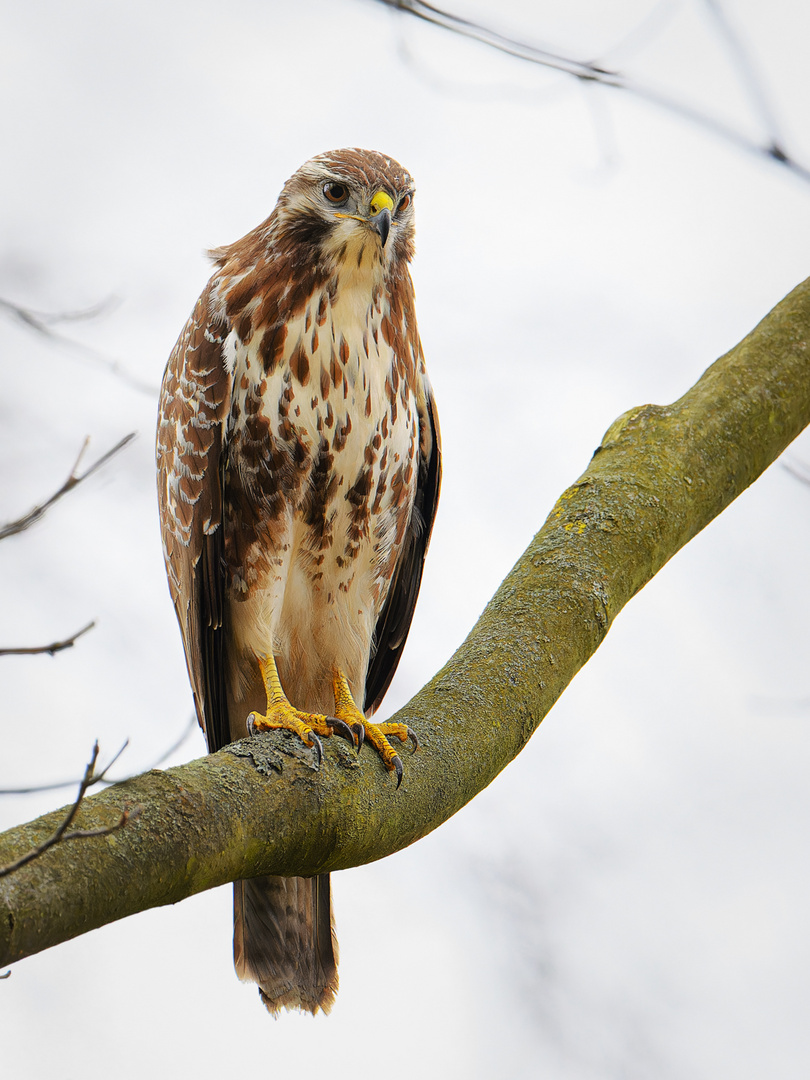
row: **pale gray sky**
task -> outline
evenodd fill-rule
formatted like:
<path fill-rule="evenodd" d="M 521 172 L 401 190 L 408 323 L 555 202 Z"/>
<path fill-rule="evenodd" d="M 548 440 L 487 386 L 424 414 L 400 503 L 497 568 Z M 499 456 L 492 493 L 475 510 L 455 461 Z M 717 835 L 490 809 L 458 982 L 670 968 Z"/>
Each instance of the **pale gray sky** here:
<path fill-rule="evenodd" d="M 615 416 L 635 404 L 673 401 L 809 272 L 810 186 L 642 103 L 513 62 L 362 1 L 74 3 L 1 4 L 0 296 L 41 311 L 83 308 L 111 295 L 120 301 L 104 318 L 64 330 L 157 387 L 167 355 L 209 272 L 201 250 L 236 239 L 270 212 L 282 182 L 310 155 L 347 144 L 376 148 L 397 157 L 417 179 L 417 292 L 420 327 L 442 419 L 446 483 L 416 620 L 386 711 L 405 701 L 452 651 Z M 810 1069 L 807 822 L 810 703 L 808 636 L 810 493 L 777 465 L 682 553 L 631 604 L 517 762 L 448 825 L 392 860 L 335 876 L 342 988 L 332 1017 L 268 1019 L 253 988 L 239 985 L 231 969 L 229 888 L 132 918 L 20 963 L 0 988 L 1 1059 L 10 1077 L 78 1079 L 91 1059 L 116 1078 L 282 1074 L 300 1066 L 335 1077 L 548 1077 L 557 1080 L 806 1078 Z M 6 320 L 0 323 L 0 521 L 16 516 L 61 484 L 86 433 L 94 457 L 132 429 L 140 440 L 27 535 L 2 543 L 2 644 L 45 643 L 97 618 L 97 629 L 56 658 L 4 658 L 0 788 L 80 775 L 95 737 L 109 754 L 130 737 L 122 769 L 146 768 L 186 725 L 192 703 L 159 551 L 152 453 L 155 402 L 81 355 L 56 348 Z M 602 59 L 654 10 L 653 35 L 614 56 L 626 70 L 753 133 L 759 128 L 703 4 L 474 2 L 455 7 L 523 38 Z M 808 14 L 787 1 L 726 0 L 726 11 L 761 69 L 788 146 L 808 162 Z M 68 792 L 0 800 L 4 828 L 67 801 Z M 204 751 L 196 732 L 172 759 L 175 764 Z M 810 463 L 806 436 L 788 454 Z M 488 445 L 496 403 L 504 426 Z M 383 911 L 390 946 L 374 938 Z"/>

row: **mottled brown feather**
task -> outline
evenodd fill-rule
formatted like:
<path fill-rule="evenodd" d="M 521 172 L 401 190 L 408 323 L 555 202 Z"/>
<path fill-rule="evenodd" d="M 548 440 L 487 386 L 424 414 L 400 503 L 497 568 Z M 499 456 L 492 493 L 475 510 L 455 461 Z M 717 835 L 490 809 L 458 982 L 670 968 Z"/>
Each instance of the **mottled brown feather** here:
<path fill-rule="evenodd" d="M 210 285 L 199 299 L 168 361 L 161 395 L 157 439 L 159 509 L 170 590 L 181 629 L 197 715 L 211 753 L 230 741 L 224 689 L 224 666 L 222 660 L 223 579 L 221 574 L 222 530 L 222 485 L 221 468 L 224 427 L 230 401 L 230 377 L 222 361 L 222 343 L 227 327 L 212 311 Z"/>
<path fill-rule="evenodd" d="M 385 604 L 376 625 L 365 690 L 365 710 L 371 714 L 378 708 L 390 685 L 400 661 L 412 620 L 421 582 L 424 564 L 435 519 L 441 484 L 441 439 L 438 417 L 432 395 L 429 391 L 425 396 L 424 414 L 420 408 L 420 417 L 423 421 L 416 496 L 406 539 Z"/>

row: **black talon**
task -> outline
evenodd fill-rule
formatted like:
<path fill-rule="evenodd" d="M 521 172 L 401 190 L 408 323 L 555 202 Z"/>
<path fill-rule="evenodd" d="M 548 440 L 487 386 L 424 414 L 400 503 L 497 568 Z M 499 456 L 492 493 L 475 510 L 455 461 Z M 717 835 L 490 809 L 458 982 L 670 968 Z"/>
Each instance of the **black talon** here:
<path fill-rule="evenodd" d="M 411 741 L 413 745 L 412 753 L 415 753 L 419 748 L 419 744 L 418 739 L 415 732 L 409 727 L 407 727 L 407 736 Z"/>
<path fill-rule="evenodd" d="M 364 742 L 365 736 L 365 731 L 363 725 L 359 722 L 352 725 L 351 729 L 357 737 L 357 751 L 359 752 Z"/>
<path fill-rule="evenodd" d="M 334 732 L 347 740 L 354 746 L 355 740 L 352 728 L 344 721 L 335 717 L 327 716 L 326 720 L 328 724 L 334 731 Z"/>
<path fill-rule="evenodd" d="M 403 766 L 398 755 L 393 758 L 392 764 L 397 776 L 397 781 L 396 788 L 397 791 L 402 781 L 403 773 Z"/>
<path fill-rule="evenodd" d="M 317 763 L 320 768 L 323 758 L 323 751 L 321 742 L 317 735 L 313 732 L 309 732 L 314 743 L 314 747 L 317 753 Z"/>

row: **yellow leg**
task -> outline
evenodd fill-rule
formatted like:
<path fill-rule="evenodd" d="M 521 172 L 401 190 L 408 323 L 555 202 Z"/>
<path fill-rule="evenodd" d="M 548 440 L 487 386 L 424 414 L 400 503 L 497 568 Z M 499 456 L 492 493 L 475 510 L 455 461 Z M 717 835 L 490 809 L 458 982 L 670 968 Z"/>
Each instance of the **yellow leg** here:
<path fill-rule="evenodd" d="M 396 723 L 374 724 L 367 720 L 354 701 L 345 675 L 336 667 L 333 671 L 333 685 L 335 700 L 335 716 L 347 724 L 350 729 L 357 736 L 358 750 L 366 739 L 376 749 L 388 771 L 395 771 L 397 778 L 397 789 L 402 781 L 403 767 L 399 756 L 388 740 L 387 736 L 397 737 L 402 743 L 409 738 L 412 742 L 414 751 L 418 749 L 418 741 L 414 732 L 407 725 Z"/>
<path fill-rule="evenodd" d="M 319 736 L 328 737 L 335 731 L 354 743 L 353 733 L 342 719 L 304 712 L 293 707 L 286 696 L 280 682 L 274 657 L 268 654 L 258 659 L 267 699 L 267 710 L 265 715 L 253 712 L 247 718 L 248 734 L 275 729 L 284 729 L 296 733 L 308 747 L 315 747 L 319 764 L 323 754 Z"/>

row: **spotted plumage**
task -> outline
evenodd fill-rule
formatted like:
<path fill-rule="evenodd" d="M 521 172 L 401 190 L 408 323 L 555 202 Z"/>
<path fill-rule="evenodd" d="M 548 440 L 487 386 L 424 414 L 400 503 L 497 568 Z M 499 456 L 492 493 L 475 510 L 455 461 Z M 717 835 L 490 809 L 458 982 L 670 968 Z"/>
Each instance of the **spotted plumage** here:
<path fill-rule="evenodd" d="M 439 431 L 416 323 L 408 263 L 413 253 L 413 182 L 398 163 L 375 152 L 343 149 L 309 160 L 285 185 L 270 217 L 240 241 L 211 252 L 216 268 L 170 358 L 163 381 L 157 442 L 159 500 L 169 586 L 180 624 L 197 712 L 211 751 L 257 728 L 287 725 L 308 740 L 330 732 L 328 717 L 374 744 L 387 768 L 402 776 L 402 767 L 386 736 L 405 738 L 405 731 L 367 722 L 393 678 L 412 618 L 441 482 Z M 328 875 L 314 879 L 254 879 L 235 886 L 234 958 L 240 975 L 258 981 L 267 1008 L 329 1009 L 338 983 Z"/>

